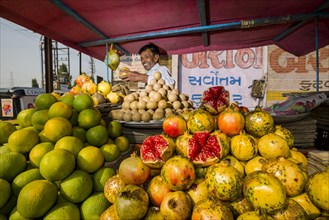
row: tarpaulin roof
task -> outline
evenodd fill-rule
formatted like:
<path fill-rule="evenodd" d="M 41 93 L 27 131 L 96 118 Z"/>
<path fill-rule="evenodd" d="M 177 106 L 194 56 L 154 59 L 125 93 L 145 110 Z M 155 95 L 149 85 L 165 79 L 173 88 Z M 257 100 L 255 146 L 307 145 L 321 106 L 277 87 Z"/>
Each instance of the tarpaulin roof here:
<path fill-rule="evenodd" d="M 103 60 L 107 50 L 112 43 L 121 53 L 138 53 L 139 48 L 152 41 L 169 54 L 180 54 L 210 50 L 217 50 L 236 49 L 274 44 L 291 53 L 298 56 L 306 54 L 329 44 L 329 0 L 288 0 L 282 1 L 270 0 L 144 0 L 53 0 L 0 0 L 0 16 L 6 19 L 98 59 Z"/>

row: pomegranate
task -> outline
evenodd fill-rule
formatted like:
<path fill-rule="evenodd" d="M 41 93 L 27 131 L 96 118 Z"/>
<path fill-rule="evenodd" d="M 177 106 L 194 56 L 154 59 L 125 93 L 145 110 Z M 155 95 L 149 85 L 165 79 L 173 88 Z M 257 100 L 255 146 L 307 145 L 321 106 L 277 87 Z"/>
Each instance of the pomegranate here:
<path fill-rule="evenodd" d="M 81 91 L 90 95 L 91 95 L 97 91 L 97 86 L 94 82 L 90 81 L 86 82 L 81 86 Z"/>
<path fill-rule="evenodd" d="M 282 209 L 286 206 L 286 193 L 285 189 L 280 180 L 273 175 L 264 171 L 255 171 L 246 176 L 243 182 L 243 194 L 246 199 L 255 209 L 255 210 L 259 210 L 262 214 L 274 214 L 278 211 Z"/>
<path fill-rule="evenodd" d="M 300 194 L 304 189 L 304 188 L 306 181 L 302 170 L 295 163 L 288 160 L 283 157 L 279 157 L 279 158 L 272 159 L 267 162 L 267 163 L 263 165 L 262 170 L 267 171 L 265 172 L 271 173 L 279 179 L 285 188 L 287 196 L 294 196 Z"/>
<path fill-rule="evenodd" d="M 228 206 L 221 201 L 213 198 L 208 198 L 198 202 L 194 207 L 192 212 L 192 216 L 191 219 L 194 220 L 210 219 L 223 220 L 234 220 L 233 215 L 231 211 Z"/>
<path fill-rule="evenodd" d="M 295 219 L 299 219 L 301 220 L 308 219 L 307 213 L 305 211 L 301 205 L 300 205 L 295 201 L 289 198 L 288 201 L 287 207 L 275 213 L 273 216 L 275 220 L 280 220 Z"/>
<path fill-rule="evenodd" d="M 154 205 L 159 207 L 162 201 L 165 194 L 171 191 L 169 187 L 163 182 L 161 177 L 162 176 L 158 175 L 154 177 L 153 177 L 149 183 L 146 189 L 147 192 L 149 196 L 150 202 Z"/>
<path fill-rule="evenodd" d="M 194 166 L 192 162 L 186 158 L 179 156 L 175 156 L 166 161 L 165 163 L 161 169 L 161 176 L 163 181 L 170 189 L 174 191 L 185 190 L 187 189 L 194 183 L 195 179 L 195 170 Z"/>
<path fill-rule="evenodd" d="M 202 200 L 207 198 L 208 196 L 208 191 L 206 183 L 207 182 L 203 179 L 197 179 L 187 191 L 186 191 L 189 196 L 190 196 L 193 206 L 198 202 Z"/>
<path fill-rule="evenodd" d="M 184 133 L 184 134 L 176 138 L 175 142 L 176 146 L 176 153 L 181 156 L 186 157 L 188 156 L 188 145 L 189 141 L 192 137 L 192 135 L 187 132 Z"/>
<path fill-rule="evenodd" d="M 268 112 L 264 111 L 258 106 L 254 109 L 256 110 L 251 111 L 246 115 L 245 120 L 245 128 L 247 132 L 248 133 L 257 138 L 259 138 L 272 131 L 274 127 L 274 121 L 272 117 Z"/>
<path fill-rule="evenodd" d="M 236 135 L 231 138 L 230 151 L 232 155 L 236 158 L 241 161 L 247 161 L 253 158 L 257 155 L 258 151 L 257 144 L 257 140 L 252 136 L 251 135 L 240 132 L 240 134 Z"/>
<path fill-rule="evenodd" d="M 119 220 L 119 218 L 116 212 L 115 207 L 116 206 L 112 205 L 104 211 L 101 215 L 99 219 L 100 220 Z"/>
<path fill-rule="evenodd" d="M 251 205 L 246 199 L 242 197 L 229 203 L 231 209 L 234 217 L 236 218 L 242 214 L 246 212 L 253 211 L 254 211 L 254 209 Z"/>
<path fill-rule="evenodd" d="M 87 73 L 83 73 L 81 74 L 77 77 L 75 81 L 77 86 L 82 87 L 83 84 L 87 82 L 91 81 L 90 77 L 85 74 Z"/>
<path fill-rule="evenodd" d="M 160 211 L 162 215 L 163 215 L 165 219 L 176 220 L 180 220 L 187 219 L 190 217 L 192 208 L 192 204 L 190 199 L 187 193 L 183 191 L 176 191 L 174 192 L 168 192 L 164 197 L 160 207 Z"/>
<path fill-rule="evenodd" d="M 205 90 L 203 93 L 201 101 L 201 105 L 211 113 L 215 115 L 218 114 L 224 110 L 229 104 L 229 91 L 225 90 L 226 89 L 222 86 L 214 86 L 216 87 L 211 87 Z"/>
<path fill-rule="evenodd" d="M 206 173 L 205 180 L 207 185 L 208 191 L 209 196 L 211 196 L 222 201 L 233 201 L 242 196 L 242 184 L 243 180 L 241 175 L 238 170 L 231 166 L 227 164 L 221 163 L 216 164 L 212 165 L 208 168 Z"/>
<path fill-rule="evenodd" d="M 245 174 L 248 175 L 253 172 L 255 171 L 259 171 L 262 170 L 263 165 L 268 161 L 267 159 L 261 156 L 257 156 L 253 158 L 247 162 L 244 168 L 245 168 Z"/>
<path fill-rule="evenodd" d="M 265 216 L 260 213 L 258 212 L 260 211 L 248 211 L 244 213 L 240 214 L 236 220 L 266 220 L 264 219 L 269 220 L 274 220 L 274 218 L 271 218 L 273 217 L 267 215 Z"/>
<path fill-rule="evenodd" d="M 283 138 L 278 135 L 274 133 L 268 133 L 260 138 L 258 141 L 258 150 L 260 155 L 267 159 L 276 158 L 282 156 L 288 158 L 290 155 L 290 151 L 289 147 L 287 143 Z"/>
<path fill-rule="evenodd" d="M 147 212 L 144 218 L 142 219 L 147 220 L 165 220 L 164 216 L 161 214 L 160 209 L 160 208 L 156 206 L 153 206 L 149 207 Z"/>
<path fill-rule="evenodd" d="M 177 138 L 179 136 L 184 134 L 184 133 L 187 129 L 187 123 L 185 119 L 182 116 L 173 114 L 168 116 L 164 119 L 162 126 L 164 133 L 173 138 Z"/>
<path fill-rule="evenodd" d="M 165 162 L 167 160 L 172 156 L 175 151 L 175 143 L 172 138 L 162 134 L 158 134 L 156 135 L 150 136 L 146 138 L 143 142 L 142 146 L 140 148 L 140 155 L 143 162 L 144 163 L 148 166 L 152 168 L 161 168 Z"/>
<path fill-rule="evenodd" d="M 329 211 L 329 167 L 327 167 L 325 171 L 319 171 L 310 175 L 308 181 L 307 181 L 305 189 L 310 199 L 317 207 L 326 211 Z"/>
<path fill-rule="evenodd" d="M 243 177 L 245 176 L 244 165 L 237 159 L 233 156 L 231 155 L 229 155 L 225 157 L 218 163 L 222 164 L 227 165 L 234 167 L 240 174 L 242 178 Z"/>
<path fill-rule="evenodd" d="M 118 193 L 122 190 L 125 185 L 125 184 L 119 175 L 118 174 L 111 177 L 105 182 L 104 189 L 104 194 L 106 198 L 109 202 L 113 204 Z"/>
<path fill-rule="evenodd" d="M 147 192 L 141 187 L 134 185 L 128 184 L 121 190 L 115 200 L 114 204 L 117 214 L 118 215 L 120 219 L 142 219 L 145 215 L 147 212 L 149 204 L 149 200 Z"/>
<path fill-rule="evenodd" d="M 126 158 L 120 163 L 118 173 L 119 175 L 122 179 L 125 184 L 135 184 L 137 185 L 145 183 L 148 178 L 150 177 L 151 173 L 151 168 L 145 164 L 144 164 L 142 160 L 139 156 L 135 155 L 133 155 L 127 158 Z"/>
<path fill-rule="evenodd" d="M 230 107 L 227 108 L 219 114 L 217 121 L 218 129 L 229 136 L 233 136 L 238 134 L 244 129 L 245 121 L 244 117 L 239 111 L 235 110 L 234 109 L 235 104 L 231 104 Z"/>
<path fill-rule="evenodd" d="M 197 166 L 202 166 L 204 167 L 209 166 L 217 162 L 223 157 L 222 150 L 223 149 L 227 148 L 227 147 L 223 141 L 215 135 L 211 135 L 211 133 L 207 131 L 198 131 L 200 132 L 195 132 L 192 137 L 192 138 L 189 139 L 187 151 L 187 157 Z"/>
<path fill-rule="evenodd" d="M 293 146 L 294 142 L 294 136 L 291 131 L 285 128 L 280 125 L 275 125 L 274 128 L 274 133 L 280 136 L 284 139 L 285 139 L 290 149 Z"/>
<path fill-rule="evenodd" d="M 200 108 L 196 110 L 195 110 L 190 113 L 190 116 L 187 122 L 187 127 L 189 132 L 193 134 L 194 133 L 200 131 L 207 131 L 212 132 L 214 129 L 215 123 L 214 116 L 209 112 L 204 109 Z"/>
<path fill-rule="evenodd" d="M 298 161 L 298 165 L 302 165 L 301 166 L 304 171 L 307 171 L 308 165 L 308 160 L 306 156 L 296 148 L 291 148 L 290 151 L 291 158 L 292 158 Z"/>
<path fill-rule="evenodd" d="M 291 197 L 291 199 L 295 200 L 300 206 L 302 206 L 308 216 L 307 220 L 308 219 L 315 219 L 321 215 L 321 212 L 319 208 L 315 205 L 314 204 L 309 198 L 306 192 L 303 193 L 296 196 Z"/>

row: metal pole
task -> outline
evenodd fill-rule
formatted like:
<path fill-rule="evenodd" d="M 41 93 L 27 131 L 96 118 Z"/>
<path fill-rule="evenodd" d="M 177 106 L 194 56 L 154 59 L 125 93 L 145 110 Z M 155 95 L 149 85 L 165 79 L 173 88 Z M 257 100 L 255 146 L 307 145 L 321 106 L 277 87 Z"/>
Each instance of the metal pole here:
<path fill-rule="evenodd" d="M 53 90 L 53 74 L 52 57 L 52 41 L 50 38 L 46 37 L 44 37 L 45 55 L 45 67 L 46 89 L 46 93 L 51 93 Z"/>

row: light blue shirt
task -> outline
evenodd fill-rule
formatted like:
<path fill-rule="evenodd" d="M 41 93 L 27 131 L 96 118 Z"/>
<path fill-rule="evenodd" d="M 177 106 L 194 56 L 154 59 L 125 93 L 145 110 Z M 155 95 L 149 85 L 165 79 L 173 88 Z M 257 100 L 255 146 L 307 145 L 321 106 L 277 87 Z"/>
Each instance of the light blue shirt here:
<path fill-rule="evenodd" d="M 169 69 L 165 66 L 161 66 L 157 63 L 147 72 L 148 78 L 148 84 L 154 77 L 154 73 L 156 72 L 160 72 L 163 80 L 165 81 L 166 85 L 172 85 L 176 82 L 175 81 L 171 76 Z"/>

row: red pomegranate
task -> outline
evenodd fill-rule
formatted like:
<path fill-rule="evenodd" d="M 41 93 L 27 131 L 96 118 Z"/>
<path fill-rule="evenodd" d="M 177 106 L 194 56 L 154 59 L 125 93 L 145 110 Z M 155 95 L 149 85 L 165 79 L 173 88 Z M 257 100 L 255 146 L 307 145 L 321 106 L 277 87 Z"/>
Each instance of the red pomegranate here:
<path fill-rule="evenodd" d="M 202 97 L 201 102 L 201 106 L 202 106 L 208 110 L 206 111 L 208 111 L 213 114 L 218 114 L 224 110 L 229 104 L 229 92 L 222 86 L 214 86 L 216 87 L 211 87 L 204 91 Z"/>
<path fill-rule="evenodd" d="M 170 189 L 174 191 L 185 190 L 189 188 L 194 182 L 196 177 L 195 173 L 195 169 L 193 164 L 189 159 L 179 156 L 173 156 L 175 157 L 171 157 L 168 161 L 167 160 L 161 169 L 161 176 L 163 181 Z"/>
<path fill-rule="evenodd" d="M 163 131 L 169 136 L 173 138 L 176 138 L 184 133 L 187 129 L 187 123 L 185 119 L 182 116 L 178 115 L 169 115 L 164 119 L 162 127 L 163 127 Z"/>
<path fill-rule="evenodd" d="M 187 122 L 187 127 L 189 132 L 193 134 L 194 133 L 200 131 L 207 131 L 211 132 L 214 130 L 215 126 L 215 121 L 214 117 L 211 113 L 206 110 L 202 108 L 199 108 L 199 109 L 192 111 L 189 118 Z"/>
<path fill-rule="evenodd" d="M 161 168 L 165 162 L 166 161 L 172 156 L 175 150 L 175 143 L 172 138 L 162 134 L 158 134 L 156 135 L 150 136 L 146 138 L 143 142 L 142 146 L 140 148 L 140 155 L 143 162 L 147 165 L 152 168 Z"/>
<path fill-rule="evenodd" d="M 137 185 L 145 183 L 147 181 L 151 174 L 151 168 L 145 164 L 144 164 L 142 160 L 139 156 L 135 155 L 133 155 L 123 160 L 120 164 L 118 172 L 119 175 L 126 185 L 127 184 L 135 184 Z"/>
<path fill-rule="evenodd" d="M 154 205 L 159 207 L 166 193 L 170 192 L 171 191 L 169 187 L 163 182 L 161 177 L 162 176 L 158 175 L 153 178 L 152 179 L 149 183 L 146 190 L 149 196 L 150 200 L 150 202 Z"/>
<path fill-rule="evenodd" d="M 219 114 L 217 121 L 218 127 L 220 131 L 230 136 L 233 136 L 238 134 L 244 129 L 245 121 L 244 116 L 239 112 L 241 111 L 234 110 L 235 106 L 235 104 L 231 104 L 230 107 L 226 108 L 224 111 Z"/>

